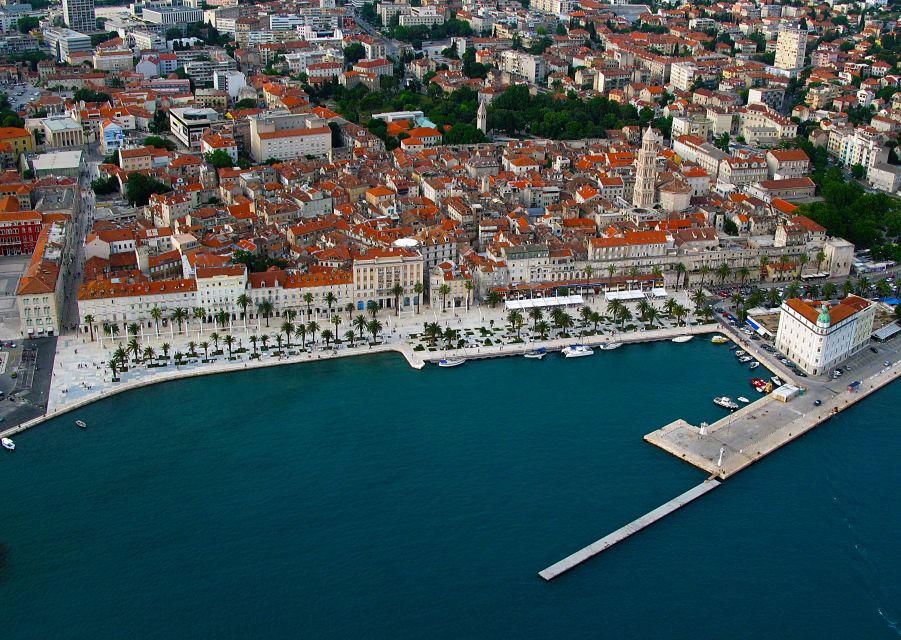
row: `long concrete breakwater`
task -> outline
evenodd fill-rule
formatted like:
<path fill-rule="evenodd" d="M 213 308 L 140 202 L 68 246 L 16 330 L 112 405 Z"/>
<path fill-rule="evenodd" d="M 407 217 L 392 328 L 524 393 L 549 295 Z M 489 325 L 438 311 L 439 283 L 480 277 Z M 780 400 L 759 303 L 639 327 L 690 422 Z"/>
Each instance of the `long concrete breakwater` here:
<path fill-rule="evenodd" d="M 590 559 L 679 509 L 705 494 L 720 485 L 720 480 L 710 478 L 705 481 L 664 504 L 591 544 L 539 572 L 539 574 L 544 580 L 549 581 Z"/>

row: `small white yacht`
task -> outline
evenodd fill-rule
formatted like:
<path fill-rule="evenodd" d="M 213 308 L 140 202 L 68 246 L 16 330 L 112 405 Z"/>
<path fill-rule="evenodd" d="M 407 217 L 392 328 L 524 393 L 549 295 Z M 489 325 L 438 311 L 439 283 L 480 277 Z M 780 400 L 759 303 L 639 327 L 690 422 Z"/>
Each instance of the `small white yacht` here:
<path fill-rule="evenodd" d="M 714 398 L 713 402 L 719 406 L 731 410 L 739 409 L 739 405 L 730 398 L 725 396 Z"/>
<path fill-rule="evenodd" d="M 607 342 L 602 344 L 597 347 L 601 350 L 614 350 L 624 345 L 620 342 Z"/>
<path fill-rule="evenodd" d="M 746 352 L 742 350 L 736 350 L 734 353 L 735 356 L 740 358 L 741 357 L 747 354 L 746 353 Z"/>
<path fill-rule="evenodd" d="M 571 345 L 566 347 L 561 351 L 565 357 L 570 358 L 594 355 L 594 351 L 588 347 L 581 345 Z"/>
<path fill-rule="evenodd" d="M 760 363 L 756 361 L 750 363 L 749 368 L 750 369 L 752 370 L 758 368 L 760 365 Z"/>
<path fill-rule="evenodd" d="M 15 445 L 12 439 L 3 437 L 5 438 L 0 439 L 0 444 L 4 448 L 11 451 L 15 449 Z"/>
<path fill-rule="evenodd" d="M 694 337 L 690 335 L 686 335 L 684 336 L 679 336 L 672 338 L 671 342 L 678 343 L 685 343 L 691 341 Z"/>
<path fill-rule="evenodd" d="M 750 401 L 749 399 L 743 396 L 740 396 L 736 399 L 740 402 L 744 404 L 748 404 Z"/>
<path fill-rule="evenodd" d="M 542 347 L 525 353 L 523 357 L 530 359 L 542 359 L 547 353 L 546 348 Z"/>
<path fill-rule="evenodd" d="M 753 358 L 749 356 L 745 355 L 738 358 L 739 362 L 744 364 L 753 361 Z"/>
<path fill-rule="evenodd" d="M 86 429 L 87 425 L 84 421 L 80 420 L 76 420 L 75 423 L 76 426 L 81 429 Z"/>
<path fill-rule="evenodd" d="M 464 364 L 466 360 L 463 358 L 448 358 L 439 360 L 438 365 L 439 367 L 446 368 L 458 366 Z"/>

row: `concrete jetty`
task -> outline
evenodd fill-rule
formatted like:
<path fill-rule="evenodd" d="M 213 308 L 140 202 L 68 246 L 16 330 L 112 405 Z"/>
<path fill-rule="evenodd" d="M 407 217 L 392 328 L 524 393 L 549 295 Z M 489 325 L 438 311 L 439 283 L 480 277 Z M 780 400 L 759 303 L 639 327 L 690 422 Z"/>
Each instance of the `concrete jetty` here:
<path fill-rule="evenodd" d="M 543 570 L 538 573 L 544 580 L 549 581 L 570 570 L 647 527 L 710 491 L 720 485 L 720 481 L 714 478 L 710 478 L 705 481 L 646 514 Z"/>

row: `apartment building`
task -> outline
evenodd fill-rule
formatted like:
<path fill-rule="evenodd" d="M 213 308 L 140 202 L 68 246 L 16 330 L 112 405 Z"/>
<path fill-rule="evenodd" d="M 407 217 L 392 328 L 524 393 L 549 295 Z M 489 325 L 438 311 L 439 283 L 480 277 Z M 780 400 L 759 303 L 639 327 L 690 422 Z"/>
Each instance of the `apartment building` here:
<path fill-rule="evenodd" d="M 328 154 L 331 150 L 331 130 L 324 119 L 307 114 L 270 113 L 253 117 L 250 122 L 251 157 L 259 163 L 269 158 L 287 160 L 311 156 L 320 156 Z"/>

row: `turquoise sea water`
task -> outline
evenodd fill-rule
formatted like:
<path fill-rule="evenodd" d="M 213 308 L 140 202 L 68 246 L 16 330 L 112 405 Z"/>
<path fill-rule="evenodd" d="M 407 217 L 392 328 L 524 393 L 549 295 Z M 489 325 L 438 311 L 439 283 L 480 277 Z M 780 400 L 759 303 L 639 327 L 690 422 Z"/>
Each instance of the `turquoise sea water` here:
<path fill-rule="evenodd" d="M 0 456 L 3 501 L 0 540 L 6 551 L 0 570 L 0 638 L 373 638 L 824 637 L 891 638 L 901 635 L 901 512 L 896 497 L 901 478 L 898 408 L 901 385 L 888 388 L 736 477 L 711 494 L 548 585 L 536 572 L 703 480 L 705 475 L 640 440 L 644 434 L 680 416 L 697 423 L 723 415 L 710 399 L 719 394 L 752 396 L 747 372 L 725 348 L 699 341 L 626 347 L 571 361 L 553 353 L 542 362 L 510 358 L 416 372 L 395 354 L 316 363 L 180 381 L 117 396 L 18 436 L 16 452 Z M 72 426 L 77 417 L 90 423 L 86 432 Z"/>

